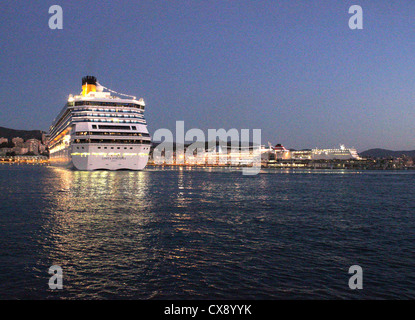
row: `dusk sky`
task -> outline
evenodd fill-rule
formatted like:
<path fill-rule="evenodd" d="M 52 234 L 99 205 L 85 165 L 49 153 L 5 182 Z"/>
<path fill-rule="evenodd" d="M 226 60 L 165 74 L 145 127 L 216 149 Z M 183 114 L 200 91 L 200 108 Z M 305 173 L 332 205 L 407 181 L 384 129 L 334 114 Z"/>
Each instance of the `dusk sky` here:
<path fill-rule="evenodd" d="M 174 129 L 176 120 L 185 120 L 185 129 L 200 128 L 206 132 L 210 128 L 262 129 L 262 143 L 280 143 L 289 148 L 337 147 L 341 143 L 360 151 L 378 147 L 396 150 L 415 150 L 415 1 L 354 0 L 254 1 L 237 0 L 233 1 L 177 1 L 65 1 L 3 1 L 0 16 L 0 96 L 0 126 L 18 129 L 38 129 L 47 131 L 51 122 L 64 105 L 69 94 L 79 94 L 81 90 L 81 77 L 92 74 L 105 86 L 117 91 L 145 98 L 147 107 L 145 113 L 150 133 L 160 128 Z M 356 4 L 363 8 L 364 30 L 350 30 L 348 7 Z M 63 8 L 63 30 L 50 30 L 48 8 L 56 4 Z"/>

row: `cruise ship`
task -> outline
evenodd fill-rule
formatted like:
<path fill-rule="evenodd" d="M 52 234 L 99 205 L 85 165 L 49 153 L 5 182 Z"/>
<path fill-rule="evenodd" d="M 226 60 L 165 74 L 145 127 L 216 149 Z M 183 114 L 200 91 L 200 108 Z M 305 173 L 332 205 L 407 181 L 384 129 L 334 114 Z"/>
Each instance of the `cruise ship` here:
<path fill-rule="evenodd" d="M 313 149 L 312 152 L 312 159 L 315 160 L 350 160 L 354 159 L 357 160 L 361 160 L 361 159 L 357 152 L 355 148 L 347 148 L 343 145 L 340 145 L 340 148 L 332 149 Z"/>
<path fill-rule="evenodd" d="M 142 98 L 138 100 L 134 96 L 129 96 L 125 99 L 111 94 L 116 92 L 100 85 L 95 77 L 91 76 L 82 77 L 82 93 L 74 96 L 70 94 L 67 102 L 50 127 L 48 144 L 51 164 L 81 170 L 143 170 L 147 164 L 150 150 L 151 140 L 144 116 L 145 103 Z"/>
<path fill-rule="evenodd" d="M 348 148 L 341 144 L 339 148 L 327 149 L 321 149 L 317 148 L 310 150 L 291 151 L 286 149 L 280 145 L 278 145 L 274 148 L 277 159 L 282 159 L 305 160 L 362 160 L 355 148 Z"/>

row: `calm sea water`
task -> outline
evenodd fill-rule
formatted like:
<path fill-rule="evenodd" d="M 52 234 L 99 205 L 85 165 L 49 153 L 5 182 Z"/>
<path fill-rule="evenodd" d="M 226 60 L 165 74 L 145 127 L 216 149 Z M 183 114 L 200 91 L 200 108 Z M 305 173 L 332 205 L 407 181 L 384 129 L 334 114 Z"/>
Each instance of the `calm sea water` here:
<path fill-rule="evenodd" d="M 0 299 L 293 299 L 354 299 L 415 298 L 415 172 L 274 171 L 264 170 L 256 176 L 243 176 L 240 170 L 224 169 L 148 169 L 142 172 L 80 172 L 51 167 L 0 165 Z M 48 287 L 48 268 L 56 264 L 63 268 L 63 290 L 52 291 Z M 348 268 L 356 264 L 363 268 L 363 290 L 350 290 Z"/>

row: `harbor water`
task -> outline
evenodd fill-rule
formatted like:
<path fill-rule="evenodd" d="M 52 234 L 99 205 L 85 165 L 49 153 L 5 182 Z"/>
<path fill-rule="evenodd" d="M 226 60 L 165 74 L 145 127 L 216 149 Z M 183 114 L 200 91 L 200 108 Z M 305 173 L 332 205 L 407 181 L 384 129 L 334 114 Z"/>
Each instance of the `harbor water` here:
<path fill-rule="evenodd" d="M 265 169 L 255 176 L 244 176 L 240 169 L 218 168 L 172 168 L 150 167 L 141 172 L 123 171 L 106 171 L 84 172 L 46 166 L 14 165 L 0 165 L 0 299 L 415 299 L 415 171 L 357 171 L 325 170 L 297 171 Z M 363 269 L 363 290 L 349 289 L 349 267 L 357 264 Z M 53 264 L 63 269 L 63 289 L 51 290 L 47 284 L 51 275 L 47 272 Z"/>

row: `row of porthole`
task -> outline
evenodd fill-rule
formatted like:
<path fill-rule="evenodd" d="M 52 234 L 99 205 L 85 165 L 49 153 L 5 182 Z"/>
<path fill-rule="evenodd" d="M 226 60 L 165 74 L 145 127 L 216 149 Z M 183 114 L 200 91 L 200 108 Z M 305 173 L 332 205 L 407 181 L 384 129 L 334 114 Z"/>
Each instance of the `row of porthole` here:
<path fill-rule="evenodd" d="M 78 150 L 80 149 L 84 149 L 84 147 L 76 147 L 74 148 Z M 143 148 L 143 150 L 147 150 L 150 148 L 146 147 L 148 148 Z M 103 147 L 103 148 L 103 149 L 107 149 L 107 147 Z M 109 148 L 113 149 L 116 147 L 111 147 Z M 102 147 L 97 147 L 99 148 L 97 149 L 101 149 Z M 117 147 L 117 149 L 119 149 L 122 147 Z M 128 147 L 124 147 L 124 149 L 127 149 Z M 133 147 L 129 147 L 131 149 L 133 149 Z"/>

